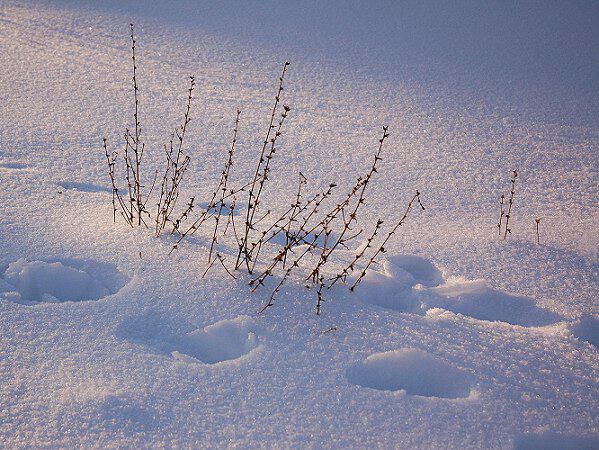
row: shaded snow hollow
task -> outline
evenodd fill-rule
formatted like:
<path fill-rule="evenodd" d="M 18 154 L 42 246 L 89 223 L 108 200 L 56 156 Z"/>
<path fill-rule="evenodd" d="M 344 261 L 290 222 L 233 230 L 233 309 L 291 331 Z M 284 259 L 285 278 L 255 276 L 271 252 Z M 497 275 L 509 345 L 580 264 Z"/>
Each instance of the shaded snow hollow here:
<path fill-rule="evenodd" d="M 70 263 L 57 261 L 53 262 L 39 261 L 30 261 L 23 258 L 11 263 L 4 273 L 4 283 L 0 290 L 4 291 L 4 295 L 18 302 L 29 303 L 48 302 L 53 303 L 69 301 L 77 301 L 96 300 L 114 293 L 124 285 L 125 277 L 110 265 L 95 263 L 72 261 Z"/>
<path fill-rule="evenodd" d="M 259 339 L 252 321 L 249 317 L 238 317 L 232 320 L 224 320 L 205 327 L 205 328 L 192 331 L 171 342 L 176 349 L 171 352 L 176 359 L 187 362 L 202 362 L 208 364 L 214 364 L 240 358 L 258 347 Z"/>
<path fill-rule="evenodd" d="M 434 308 L 440 308 L 481 320 L 504 322 L 515 325 L 528 326 L 543 326 L 553 324 L 561 320 L 560 316 L 537 306 L 533 299 L 504 292 L 491 288 L 486 280 L 468 280 L 457 277 L 444 278 L 439 270 L 429 261 L 424 258 L 412 255 L 400 255 L 383 260 L 381 270 L 370 270 L 365 277 L 361 287 L 356 294 L 362 301 L 397 311 L 424 314 Z"/>
<path fill-rule="evenodd" d="M 418 349 L 405 348 L 371 355 L 364 360 L 348 370 L 348 379 L 351 383 L 361 386 L 381 390 L 395 391 L 402 390 L 411 395 L 452 399 L 469 397 L 470 391 L 470 384 L 468 375 L 462 371 Z"/>

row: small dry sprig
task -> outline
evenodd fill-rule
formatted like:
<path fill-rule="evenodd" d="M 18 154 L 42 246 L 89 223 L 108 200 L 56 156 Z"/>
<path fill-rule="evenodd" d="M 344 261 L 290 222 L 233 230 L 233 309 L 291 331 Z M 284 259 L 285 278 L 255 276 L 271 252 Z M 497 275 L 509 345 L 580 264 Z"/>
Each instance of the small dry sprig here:
<path fill-rule="evenodd" d="M 193 210 L 195 206 L 194 201 L 195 201 L 195 197 L 191 197 L 189 201 L 186 206 L 186 208 L 178 219 L 175 220 L 173 224 L 173 228 L 171 232 L 171 234 L 179 233 L 180 235 L 179 229 L 183 221 L 186 220 L 189 215 Z"/>
<path fill-rule="evenodd" d="M 307 178 L 300 171 L 299 176 L 298 188 L 296 196 L 295 201 L 292 205 L 292 211 L 291 209 L 290 219 L 285 230 L 285 246 L 289 243 L 291 235 L 291 229 L 296 216 L 295 214 L 297 210 L 301 207 L 302 187 L 307 184 Z M 286 265 L 286 254 L 283 260 L 283 270 Z"/>
<path fill-rule="evenodd" d="M 316 314 L 320 315 L 322 303 L 324 302 L 323 290 L 324 288 L 324 276 L 319 272 L 313 272 L 313 283 L 316 283 L 318 286 L 317 293 Z M 329 228 L 325 224 L 324 236 L 325 234 L 323 246 L 320 256 L 319 262 L 324 260 L 326 263 L 326 257 L 328 249 L 328 242 L 331 232 Z"/>
<path fill-rule="evenodd" d="M 137 75 L 137 47 L 133 24 L 130 24 L 133 94 L 134 107 L 133 111 L 134 129 L 126 128 L 124 135 L 124 148 L 122 156 L 125 167 L 124 176 L 127 187 L 126 199 L 119 194 L 115 175 L 115 166 L 118 153 L 108 154 L 105 137 L 103 141 L 109 167 L 109 174 L 113 188 L 113 219 L 116 219 L 116 202 L 121 206 L 122 215 L 130 226 L 139 225 L 148 226 L 146 222 L 151 216 L 146 207 L 155 187 L 159 171 L 155 171 L 154 177 L 149 190 L 142 182 L 142 166 L 145 150 L 145 144 L 142 139 L 142 128 L 140 116 L 139 85 Z M 191 97 L 195 81 L 191 76 L 191 83 L 183 126 L 175 131 L 170 143 L 170 149 L 165 148 L 167 168 L 164 175 L 156 222 L 156 234 L 159 234 L 167 221 L 178 196 L 178 186 L 189 162 L 188 156 L 181 160 L 183 140 L 189 119 Z M 177 152 L 173 142 L 175 134 L 179 140 Z"/>
<path fill-rule="evenodd" d="M 358 277 L 350 288 L 351 291 L 354 291 L 356 287 L 361 281 L 366 274 L 370 266 L 375 262 L 377 256 L 381 253 L 385 253 L 386 251 L 384 247 L 388 241 L 393 235 L 399 227 L 403 225 L 408 217 L 409 214 L 412 209 L 416 201 L 423 211 L 425 209 L 420 199 L 420 192 L 416 191 L 415 195 L 413 197 L 410 201 L 403 216 L 389 232 L 379 247 L 368 261 Z"/>
<path fill-rule="evenodd" d="M 282 248 L 269 265 L 260 275 L 250 280 L 249 284 L 256 290 L 258 286 L 263 285 L 266 278 L 274 274 L 274 271 L 278 265 L 294 247 L 302 243 L 306 244 L 307 248 L 296 258 L 291 267 L 287 269 L 281 283 L 282 284 L 286 279 L 294 267 L 298 267 L 300 262 L 304 256 L 312 251 L 325 229 L 340 213 L 349 203 L 356 194 L 362 185 L 364 181 L 363 177 L 358 177 L 356 184 L 346 196 L 344 200 L 338 204 L 318 223 L 306 229 L 310 214 L 302 219 L 303 221 L 298 232 L 291 236 L 289 242 Z M 336 185 L 330 185 L 328 193 Z M 312 236 L 312 240 L 306 240 L 307 236 Z M 311 212 L 317 211 L 316 205 Z"/>
<path fill-rule="evenodd" d="M 309 245 L 314 245 L 305 240 L 315 228 L 311 230 L 306 230 L 307 224 L 314 215 L 316 214 L 321 203 L 331 196 L 333 189 L 337 186 L 333 182 L 325 192 L 316 194 L 300 207 L 295 209 L 295 203 L 267 229 L 262 232 L 260 239 L 256 242 L 252 243 L 252 253 L 256 247 L 252 269 L 253 270 L 257 262 L 260 251 L 263 245 L 269 242 L 281 233 L 285 233 L 286 241 L 280 254 L 276 257 L 275 266 L 282 262 L 284 270 L 288 253 L 295 246 L 303 242 Z M 297 231 L 291 232 L 290 230 L 293 223 L 300 223 Z M 311 210 L 299 220 L 297 219 L 312 205 L 313 205 Z"/>
<path fill-rule="evenodd" d="M 229 150 L 228 155 L 217 186 L 212 193 L 209 201 L 205 209 L 195 221 L 189 226 L 185 232 L 181 233 L 177 240 L 171 249 L 169 254 L 176 250 L 181 241 L 187 237 L 193 235 L 201 226 L 205 222 L 216 215 L 216 205 L 221 204 L 219 211 L 221 214 L 226 199 L 236 196 L 239 192 L 243 192 L 250 184 L 250 182 L 237 189 L 232 189 L 227 192 L 227 185 L 230 173 L 230 169 L 233 164 L 233 156 L 237 139 L 238 121 L 241 110 L 237 110 L 238 112 L 235 124 L 233 142 Z M 219 200 L 217 202 L 217 196 L 221 193 Z M 182 222 L 179 219 L 177 223 Z"/>
<path fill-rule="evenodd" d="M 504 241 L 507 237 L 508 233 L 511 233 L 511 229 L 509 227 L 509 222 L 511 215 L 515 191 L 515 184 L 518 174 L 516 170 L 514 170 L 510 183 L 511 183 L 511 188 L 510 195 L 507 212 L 505 216 L 506 217 L 504 235 Z"/>
<path fill-rule="evenodd" d="M 264 311 L 269 307 L 274 305 L 274 300 L 281 287 L 289 277 L 292 272 L 308 254 L 312 254 L 314 250 L 318 248 L 317 242 L 324 233 L 326 246 L 321 252 L 318 262 L 305 280 L 312 278 L 315 282 L 319 280 L 321 268 L 327 261 L 332 252 L 331 248 L 341 245 L 360 234 L 361 230 L 352 236 L 343 238 L 347 231 L 351 230 L 350 224 L 356 220 L 358 208 L 365 203 L 364 198 L 365 190 L 377 168 L 378 162 L 382 159 L 380 155 L 383 143 L 387 135 L 387 127 L 383 127 L 383 135 L 379 142 L 379 147 L 375 155 L 374 161 L 372 166 L 365 176 L 358 177 L 355 184 L 343 200 L 327 213 L 323 219 L 315 225 L 306 229 L 309 218 L 305 216 L 298 232 L 291 236 L 289 241 L 260 275 L 249 281 L 253 292 L 270 276 L 274 275 L 276 267 L 285 259 L 287 254 L 294 247 L 300 243 L 306 244 L 306 248 L 296 256 L 291 266 L 285 270 L 284 274 L 270 296 L 267 304 L 262 308 L 260 312 Z M 331 232 L 331 225 L 338 217 L 342 218 L 344 229 L 331 247 L 328 246 L 328 236 Z M 349 213 L 344 212 L 356 197 L 357 199 L 355 206 Z M 327 192 L 329 195 L 335 185 L 331 184 Z M 317 204 L 311 212 L 317 211 Z M 309 235 L 312 239 L 306 239 Z"/>
<path fill-rule="evenodd" d="M 500 215 L 498 225 L 498 229 L 499 229 L 498 233 L 501 238 L 502 231 L 501 229 L 504 216 L 505 216 L 504 206 L 505 194 L 501 193 L 500 204 Z"/>
<path fill-rule="evenodd" d="M 343 228 L 338 238 L 331 246 L 326 253 L 323 254 L 314 268 L 308 277 L 309 278 L 318 274 L 323 265 L 326 264 L 330 256 L 335 250 L 340 245 L 347 248 L 347 243 L 359 235 L 362 230 L 347 237 L 345 236 L 352 231 L 351 224 L 357 220 L 357 214 L 359 209 L 365 202 L 365 191 L 374 174 L 378 172 L 377 167 L 378 163 L 382 160 L 381 155 L 382 149 L 385 141 L 388 136 L 388 126 L 383 126 L 383 132 L 382 136 L 379 140 L 379 146 L 374 158 L 373 164 L 363 180 L 358 199 L 352 211 L 346 216 L 343 209 L 341 209 L 343 221 Z"/>
<path fill-rule="evenodd" d="M 120 213 L 127 223 L 132 227 L 134 226 L 131 220 L 129 212 L 125 203 L 119 192 L 116 180 L 115 171 L 115 167 L 118 154 L 117 152 L 109 153 L 107 146 L 107 139 L 103 137 L 103 146 L 109 170 L 109 176 L 111 181 L 112 189 L 113 220 L 116 224 L 117 201 L 120 208 Z"/>
<path fill-rule="evenodd" d="M 238 109 L 236 117 L 231 146 L 228 153 L 228 160 L 222 173 L 221 194 L 218 210 L 215 216 L 215 225 L 209 252 L 208 261 L 210 262 L 215 244 L 217 243 L 217 236 L 220 218 L 225 205 L 225 201 L 227 190 L 227 185 L 231 168 L 233 164 L 233 158 L 236 146 L 240 115 L 242 110 Z"/>
<path fill-rule="evenodd" d="M 535 219 L 536 228 L 536 232 L 537 244 L 538 246 L 540 243 L 539 225 L 540 224 L 541 218 L 540 217 Z"/>
<path fill-rule="evenodd" d="M 347 278 L 355 269 L 357 263 L 365 254 L 368 249 L 371 248 L 373 241 L 377 235 L 383 223 L 383 221 L 379 219 L 376 223 L 374 229 L 372 233 L 367 239 L 363 247 L 356 254 L 351 262 L 338 274 L 334 277 L 330 279 L 331 282 L 328 287 L 329 289 L 339 281 L 345 282 Z"/>
<path fill-rule="evenodd" d="M 155 233 L 158 237 L 168 222 L 171 222 L 171 215 L 176 205 L 179 194 L 179 187 L 190 161 L 190 156 L 184 156 L 183 146 L 188 124 L 191 122 L 190 114 L 192 98 L 195 87 L 195 77 L 191 76 L 188 91 L 187 101 L 182 125 L 176 128 L 170 140 L 169 146 L 164 146 L 166 158 L 166 167 L 163 174 L 161 186 L 161 192 L 157 206 L 157 210 L 155 222 Z M 175 135 L 177 140 L 177 144 L 174 144 Z"/>
<path fill-rule="evenodd" d="M 279 79 L 279 85 L 272 110 L 269 125 L 261 149 L 260 155 L 248 194 L 247 208 L 244 232 L 241 242 L 241 247 L 238 253 L 235 265 L 236 270 L 245 262 L 248 272 L 251 272 L 250 264 L 251 260 L 249 245 L 250 234 L 254 226 L 254 217 L 258 209 L 260 201 L 260 196 L 265 182 L 268 178 L 268 167 L 273 156 L 276 150 L 275 144 L 277 139 L 280 135 L 284 120 L 286 118 L 290 108 L 285 106 L 277 127 L 275 124 L 275 120 L 282 94 L 284 78 L 289 65 L 289 61 L 286 61 Z M 270 143 L 270 150 L 268 154 L 266 152 Z M 276 130 L 273 137 L 273 131 L 276 127 Z"/>
<path fill-rule="evenodd" d="M 132 201 L 136 204 L 137 224 L 139 227 L 143 221 L 142 217 L 143 207 L 141 188 L 141 164 L 145 148 L 145 144 L 141 140 L 142 129 L 139 114 L 139 91 L 137 79 L 136 48 L 136 40 L 134 36 L 134 28 L 133 23 L 130 24 L 132 48 L 133 75 L 132 79 L 134 88 L 134 114 L 135 128 L 134 135 L 131 136 L 132 140 L 126 139 L 127 144 L 131 145 L 134 155 L 134 164 L 130 161 L 129 163 L 133 180 L 133 196 Z"/>

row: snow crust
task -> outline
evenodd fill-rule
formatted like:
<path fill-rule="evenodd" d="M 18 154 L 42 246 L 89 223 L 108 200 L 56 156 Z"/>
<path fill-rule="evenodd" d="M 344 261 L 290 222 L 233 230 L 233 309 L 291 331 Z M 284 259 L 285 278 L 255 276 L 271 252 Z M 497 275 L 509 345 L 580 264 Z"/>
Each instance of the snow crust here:
<path fill-rule="evenodd" d="M 301 2 L 91 1 L 51 0 L 40 2 L 5 0 L 0 5 L 0 324 L 0 447 L 10 448 L 599 448 L 598 323 L 599 79 L 596 75 L 599 11 L 595 2 Z M 206 207 L 225 160 L 237 106 L 242 110 L 237 154 L 230 181 L 238 186 L 252 176 L 283 61 L 291 62 L 283 100 L 292 107 L 263 200 L 276 213 L 285 211 L 293 200 L 299 171 L 309 179 L 307 190 L 314 194 L 333 181 L 346 191 L 369 166 L 383 124 L 389 125 L 390 136 L 357 228 L 368 230 L 381 218 L 387 228 L 402 216 L 407 201 L 418 188 L 427 210 L 412 216 L 385 247 L 387 251 L 352 294 L 341 282 L 326 291 L 322 316 L 315 316 L 315 294 L 299 274 L 286 283 L 267 314 L 257 314 L 270 294 L 268 286 L 251 294 L 246 274 L 233 279 L 217 264 L 204 278 L 211 230 L 202 230 L 168 257 L 173 238 L 113 223 L 110 190 L 101 143 L 106 136 L 111 149 L 120 150 L 124 128 L 132 123 L 128 26 L 135 21 L 138 39 L 141 119 L 147 144 L 147 179 L 163 164 L 162 145 L 179 122 L 185 103 L 186 76 L 196 74 L 198 88 L 188 132 L 191 161 L 181 199 L 196 196 L 197 205 Z M 497 235 L 500 195 L 508 189 L 511 170 L 519 170 L 510 236 L 505 241 Z M 331 259 L 329 277 L 354 258 L 353 246 Z M 265 258 L 275 254 L 281 243 L 274 241 L 263 249 Z M 540 245 L 536 244 L 535 221 L 540 216 Z M 234 258 L 235 248 L 222 248 L 224 258 Z"/>

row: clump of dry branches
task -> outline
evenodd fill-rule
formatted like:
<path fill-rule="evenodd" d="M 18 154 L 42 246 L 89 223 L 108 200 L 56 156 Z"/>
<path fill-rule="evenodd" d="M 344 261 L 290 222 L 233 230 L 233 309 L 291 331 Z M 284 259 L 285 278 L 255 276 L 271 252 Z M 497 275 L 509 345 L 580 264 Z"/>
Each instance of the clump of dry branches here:
<path fill-rule="evenodd" d="M 132 57 L 133 107 L 133 113 L 134 125 L 133 130 L 126 128 L 124 135 L 124 146 L 122 154 L 122 163 L 124 167 L 123 175 L 127 190 L 122 194 L 118 184 L 117 165 L 120 154 L 116 151 L 109 152 L 106 138 L 103 138 L 103 145 L 108 167 L 112 188 L 113 219 L 116 223 L 116 212 L 120 211 L 121 215 L 131 227 L 144 225 L 148 227 L 147 219 L 151 218 L 151 214 L 146 207 L 154 189 L 158 175 L 158 170 L 154 174 L 153 180 L 147 189 L 144 183 L 142 173 L 146 145 L 142 138 L 142 128 L 140 115 L 139 86 L 137 74 L 138 69 L 136 51 L 136 41 L 133 24 L 130 24 L 131 52 Z M 159 235 L 169 221 L 171 223 L 171 217 L 179 196 L 179 187 L 190 161 L 190 157 L 184 154 L 184 141 L 188 125 L 191 120 L 190 116 L 192 97 L 195 86 L 195 78 L 191 76 L 188 91 L 187 102 L 182 124 L 175 129 L 168 145 L 163 145 L 166 161 L 162 179 L 160 196 L 158 200 L 155 221 L 155 234 Z M 188 215 L 193 207 L 193 197 L 187 207 L 184 216 Z"/>
<path fill-rule="evenodd" d="M 365 208 L 368 190 L 378 172 L 384 145 L 389 136 L 388 127 L 384 125 L 370 168 L 357 178 L 349 190 L 335 200 L 333 194 L 337 185 L 333 182 L 316 194 L 308 195 L 308 178 L 300 171 L 296 191 L 287 209 L 276 217 L 263 200 L 265 187 L 272 174 L 271 162 L 279 148 L 279 140 L 291 108 L 281 102 L 289 62 L 284 62 L 266 133 L 262 142 L 252 179 L 238 187 L 232 187 L 231 177 L 238 140 L 241 112 L 237 110 L 231 140 L 220 176 L 205 208 L 192 218 L 196 210 L 196 196 L 191 197 L 182 211 L 176 211 L 183 178 L 189 167 L 191 157 L 185 150 L 196 78 L 190 76 L 183 121 L 175 128 L 168 144 L 163 145 L 165 161 L 156 202 L 154 234 L 158 237 L 170 225 L 174 241 L 169 254 L 179 247 L 180 243 L 193 235 L 205 224 L 212 223 L 204 276 L 214 267 L 221 267 L 232 278 L 237 279 L 236 272 L 247 272 L 252 292 L 272 281 L 272 290 L 261 312 L 273 305 L 284 284 L 292 278 L 303 281 L 316 290 L 316 315 L 321 313 L 326 291 L 339 282 L 345 284 L 352 277 L 350 291 L 354 290 L 380 255 L 386 252 L 385 245 L 406 221 L 416 205 L 424 210 L 418 190 L 411 199 L 404 214 L 382 238 L 383 220 L 375 221 L 364 244 L 352 250 L 364 230 L 359 227 L 359 217 Z M 113 219 L 116 223 L 117 211 L 131 227 L 145 225 L 151 216 L 146 207 L 158 178 L 158 170 L 148 190 L 141 181 L 145 149 L 139 110 L 139 90 L 137 76 L 136 42 L 131 24 L 131 44 L 133 68 L 134 129 L 125 131 L 121 173 L 117 170 L 120 153 L 108 150 L 107 139 L 102 140 L 112 191 Z M 504 199 L 502 195 L 499 232 L 505 215 L 506 236 L 513 201 L 516 172 L 515 170 L 507 213 L 503 209 Z M 339 268 L 338 254 L 342 253 L 341 261 L 348 259 L 345 252 L 353 252 L 352 258 Z M 120 190 L 118 184 L 119 175 L 125 178 L 126 189 Z M 246 207 L 242 217 L 238 204 Z"/>

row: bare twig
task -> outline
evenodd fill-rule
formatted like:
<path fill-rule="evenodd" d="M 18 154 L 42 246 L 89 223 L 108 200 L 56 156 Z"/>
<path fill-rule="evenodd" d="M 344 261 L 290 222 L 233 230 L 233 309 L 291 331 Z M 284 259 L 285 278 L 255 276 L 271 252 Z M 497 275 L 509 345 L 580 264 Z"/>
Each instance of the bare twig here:
<path fill-rule="evenodd" d="M 505 227 L 504 236 L 504 241 L 507 237 L 508 233 L 511 233 L 511 229 L 509 228 L 509 224 L 515 191 L 515 184 L 518 173 L 514 169 L 513 174 L 511 181 L 511 189 L 507 212 L 506 215 Z"/>
<path fill-rule="evenodd" d="M 232 142 L 228 155 L 228 160 L 222 173 L 221 184 L 221 197 L 219 203 L 219 207 L 215 217 L 215 225 L 209 252 L 208 261 L 212 260 L 211 259 L 214 246 L 217 242 L 217 235 L 221 213 L 224 208 L 227 189 L 227 184 L 231 167 L 233 163 L 233 157 L 236 145 L 239 122 L 241 112 L 238 108 L 236 117 L 233 135 Z"/>
<path fill-rule="evenodd" d="M 276 139 L 280 134 L 282 123 L 289 109 L 285 106 L 285 111 L 273 138 L 272 134 L 275 127 L 275 119 L 283 89 L 283 83 L 285 74 L 290 62 L 285 62 L 279 81 L 279 86 L 271 113 L 270 120 L 266 135 L 261 150 L 260 155 L 248 195 L 246 216 L 244 234 L 241 240 L 242 246 L 238 254 L 235 269 L 239 268 L 244 260 L 249 272 L 251 273 L 249 264 L 251 258 L 248 247 L 249 235 L 252 230 L 252 226 L 254 216 L 259 205 L 259 199 L 262 188 L 268 176 L 268 165 L 275 150 L 275 145 Z M 266 155 L 267 145 L 271 144 L 270 158 Z M 255 192 L 257 185 L 260 192 Z"/>
<path fill-rule="evenodd" d="M 360 274 L 354 283 L 350 288 L 351 291 L 355 290 L 356 287 L 361 281 L 366 274 L 370 266 L 374 263 L 377 256 L 381 253 L 385 253 L 386 251 L 384 247 L 388 241 L 397 230 L 401 226 L 403 225 L 413 207 L 413 205 L 416 201 L 423 211 L 424 207 L 420 200 L 420 192 L 417 190 L 415 194 L 409 203 L 404 214 L 393 228 L 387 235 L 379 247 L 368 261 L 366 265 L 362 270 Z"/>

